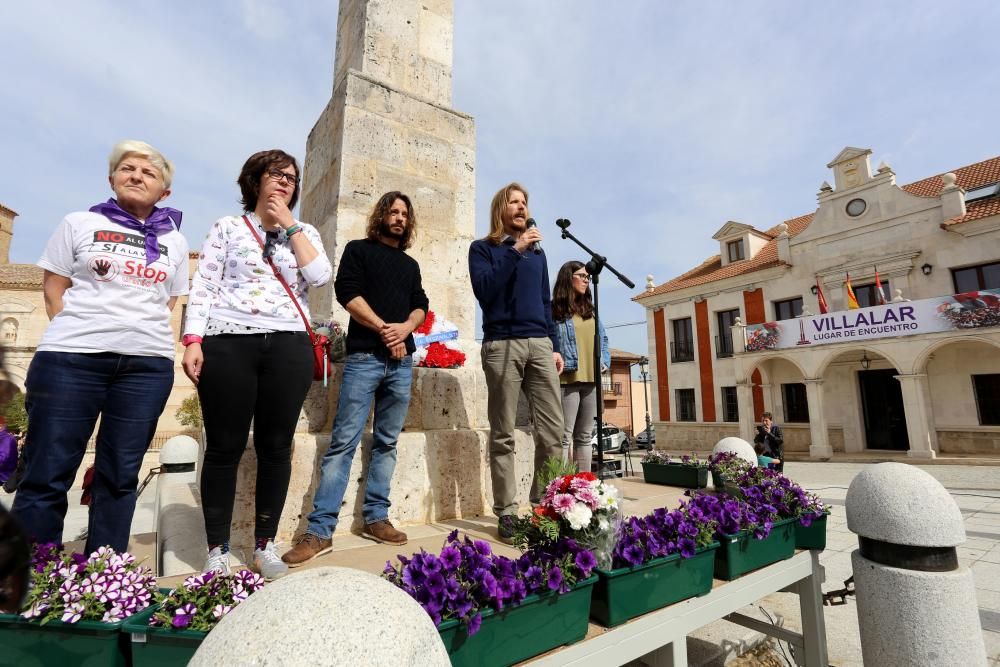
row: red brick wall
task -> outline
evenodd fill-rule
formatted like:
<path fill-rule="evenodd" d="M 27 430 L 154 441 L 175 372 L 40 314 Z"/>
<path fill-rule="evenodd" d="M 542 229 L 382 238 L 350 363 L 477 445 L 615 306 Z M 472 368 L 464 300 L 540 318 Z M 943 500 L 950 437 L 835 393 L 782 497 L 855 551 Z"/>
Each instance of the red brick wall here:
<path fill-rule="evenodd" d="M 707 301 L 703 300 L 695 303 L 696 327 L 696 337 L 698 352 L 698 358 L 700 385 L 700 394 L 703 422 L 716 422 L 716 413 L 714 399 L 714 380 L 712 366 L 712 347 L 708 316 Z"/>
<path fill-rule="evenodd" d="M 612 390 L 617 382 L 622 393 L 616 394 L 612 392 L 603 394 L 604 406 L 604 421 L 615 425 L 634 436 L 634 428 L 632 416 L 631 367 L 628 360 L 618 359 L 613 358 L 610 371 L 610 378 Z"/>
<path fill-rule="evenodd" d="M 743 291 L 746 320 L 745 324 L 760 324 L 766 321 L 763 292 L 762 288 L 751 292 Z M 762 386 L 762 377 L 759 370 L 755 369 L 751 377 L 754 415 L 754 420 L 759 422 L 764 409 L 764 404 Z"/>
<path fill-rule="evenodd" d="M 668 364 L 668 349 L 664 309 L 653 312 L 657 375 L 658 405 L 658 416 L 660 421 L 670 421 L 669 385 L 667 372 Z"/>

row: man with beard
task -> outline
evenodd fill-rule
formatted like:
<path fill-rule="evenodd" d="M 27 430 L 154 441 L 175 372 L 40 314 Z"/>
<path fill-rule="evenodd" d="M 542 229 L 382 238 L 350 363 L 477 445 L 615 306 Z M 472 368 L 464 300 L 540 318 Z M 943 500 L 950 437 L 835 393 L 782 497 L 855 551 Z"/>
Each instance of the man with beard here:
<path fill-rule="evenodd" d="M 488 387 L 488 417 L 490 424 L 490 463 L 495 513 L 498 517 L 498 533 L 501 540 L 511 542 L 518 504 L 515 498 L 517 485 L 514 429 L 519 395 L 523 389 L 530 406 L 535 444 L 535 468 L 530 495 L 530 502 L 537 503 L 544 490 L 537 484 L 537 472 L 548 457 L 562 458 L 563 413 L 558 375 L 564 370 L 557 332 L 553 319 L 546 256 L 535 244 L 543 239 L 536 227 L 528 227 L 528 193 L 520 184 L 512 183 L 496 193 L 491 204 L 491 229 L 486 238 L 472 242 L 469 253 L 469 267 L 473 290 L 483 312 L 482 363 Z"/>
<path fill-rule="evenodd" d="M 337 299 L 351 315 L 346 342 L 346 360 L 330 446 L 321 463 L 321 473 L 306 531 L 282 560 L 293 568 L 332 550 L 332 536 L 337 524 L 355 452 L 374 400 L 373 440 L 363 503 L 364 526 L 362 536 L 382 543 L 401 545 L 407 542 L 406 534 L 395 529 L 388 519 L 390 484 L 396 461 L 396 445 L 408 410 L 412 377 L 413 331 L 424 321 L 429 303 L 422 286 L 419 264 L 404 252 L 413 243 L 417 220 L 409 197 L 395 190 L 380 197 L 369 218 L 366 239 L 348 242 L 342 255 L 334 286 Z"/>

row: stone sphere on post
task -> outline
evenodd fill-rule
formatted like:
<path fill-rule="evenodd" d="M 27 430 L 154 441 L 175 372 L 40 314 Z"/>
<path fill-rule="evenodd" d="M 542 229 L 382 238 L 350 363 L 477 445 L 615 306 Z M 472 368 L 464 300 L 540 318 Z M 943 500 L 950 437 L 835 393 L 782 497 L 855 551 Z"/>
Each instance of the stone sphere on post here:
<path fill-rule="evenodd" d="M 376 575 L 349 568 L 325 567 L 297 573 L 268 584 L 229 613 L 206 638 L 190 663 L 192 667 L 228 664 L 281 665 L 302 663 L 311 665 L 355 667 L 359 665 L 420 665 L 428 667 L 450 666 L 448 654 L 431 619 L 415 600 L 395 586 Z"/>
<path fill-rule="evenodd" d="M 897 463 L 883 463 L 867 467 L 853 479 L 846 496 L 847 527 L 859 536 L 859 547 L 852 556 L 864 664 L 887 665 L 985 664 L 986 652 L 978 612 L 972 571 L 958 563 L 955 547 L 966 540 L 961 512 L 946 489 L 933 476 L 914 466 Z"/>
<path fill-rule="evenodd" d="M 171 475 L 160 479 L 165 481 L 185 483 L 198 481 L 196 469 L 200 453 L 199 443 L 192 437 L 185 435 L 177 435 L 168 439 L 162 446 L 159 456 L 160 470 L 160 475 Z"/>
<path fill-rule="evenodd" d="M 713 447 L 712 454 L 725 453 L 732 453 L 756 467 L 757 465 L 757 456 L 752 445 L 739 437 L 731 436 L 722 439 Z"/>

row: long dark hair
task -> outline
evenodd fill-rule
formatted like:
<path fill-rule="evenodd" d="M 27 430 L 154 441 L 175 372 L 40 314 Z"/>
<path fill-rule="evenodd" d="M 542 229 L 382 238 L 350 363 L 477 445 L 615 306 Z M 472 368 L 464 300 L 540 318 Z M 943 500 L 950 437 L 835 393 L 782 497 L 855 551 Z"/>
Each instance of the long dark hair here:
<path fill-rule="evenodd" d="M 397 199 L 403 201 L 407 208 L 407 223 L 405 232 L 399 243 L 399 248 L 405 250 L 411 246 L 415 238 L 417 221 L 415 212 L 409 197 L 400 191 L 391 191 L 383 195 L 374 206 L 368 220 L 366 235 L 368 239 L 376 241 L 379 239 L 379 228 Z"/>
<path fill-rule="evenodd" d="M 21 528 L 7 509 L 0 505 L 0 612 L 10 614 L 19 613 L 21 602 L 30 580 L 30 549 L 27 538 Z"/>
<path fill-rule="evenodd" d="M 577 314 L 584 319 L 590 319 L 594 314 L 592 295 L 589 286 L 583 294 L 579 294 L 573 289 L 572 282 L 574 273 L 585 266 L 582 262 L 572 260 L 565 263 L 558 272 L 553 291 L 552 304 L 553 320 L 558 321 L 568 320 Z"/>

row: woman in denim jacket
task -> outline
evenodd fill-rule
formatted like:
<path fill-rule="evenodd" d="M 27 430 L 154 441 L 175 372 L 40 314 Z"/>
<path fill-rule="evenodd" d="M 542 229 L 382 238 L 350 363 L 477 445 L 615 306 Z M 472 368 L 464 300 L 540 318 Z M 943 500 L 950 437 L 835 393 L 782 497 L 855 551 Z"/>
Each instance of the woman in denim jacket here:
<path fill-rule="evenodd" d="M 595 387 L 594 350 L 594 326 L 599 331 L 601 350 L 601 373 L 610 368 L 610 354 L 606 332 L 595 316 L 592 296 L 589 288 L 590 278 L 583 263 L 571 260 L 561 267 L 554 286 L 552 302 L 553 316 L 560 339 L 560 345 L 565 365 L 560 378 L 565 428 L 562 441 L 564 456 L 568 460 L 572 446 L 572 458 L 580 471 L 590 471 L 592 458 L 591 440 L 597 408 Z"/>

